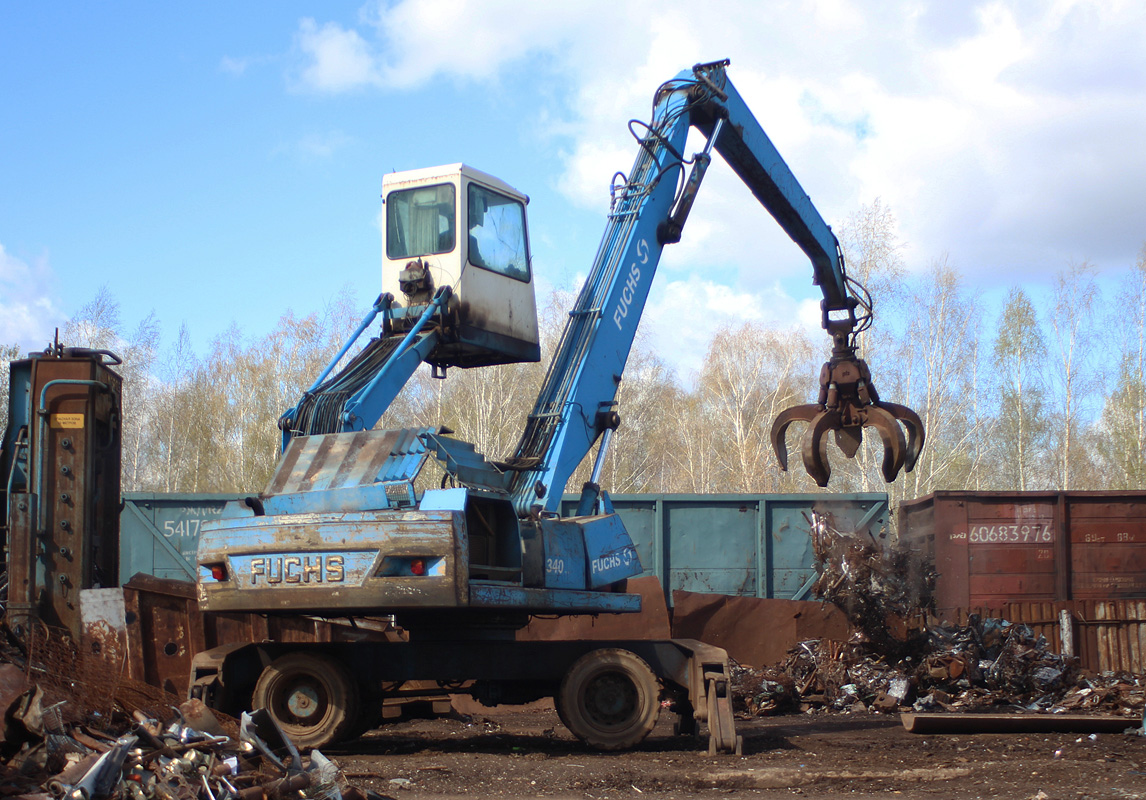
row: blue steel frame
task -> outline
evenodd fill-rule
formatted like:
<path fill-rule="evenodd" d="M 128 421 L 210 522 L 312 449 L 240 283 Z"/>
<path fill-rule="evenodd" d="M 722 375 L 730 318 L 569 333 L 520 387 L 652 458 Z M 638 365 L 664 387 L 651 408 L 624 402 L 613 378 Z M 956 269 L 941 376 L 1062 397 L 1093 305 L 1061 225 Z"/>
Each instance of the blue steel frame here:
<path fill-rule="evenodd" d="M 609 424 L 608 419 L 664 244 L 677 240 L 665 227 L 675 222 L 677 237 L 708 159 L 707 153 L 696 156 L 694 173 L 683 192 L 676 190 L 686 163 L 681 155 L 690 126 L 717 140 L 711 143 L 812 262 L 815 282 L 824 294 L 823 312 L 849 310 L 845 272 L 838 241 L 725 74 L 726 60 L 684 71 L 657 90 L 652 121 L 640 143 L 640 152 L 616 199 L 592 269 L 573 310 L 514 458 L 533 467 L 518 473 L 512 488 L 517 512 L 525 514 L 534 506 L 556 512 L 568 479 Z"/>
<path fill-rule="evenodd" d="M 420 365 L 435 347 L 440 337 L 437 329 L 432 328 L 423 332 L 430 320 L 445 309 L 452 294 L 450 287 L 441 287 L 385 363 L 367 385 L 352 395 L 345 404 L 339 432 L 370 430 L 383 414 Z M 290 426 L 297 418 L 301 407 L 309 395 L 313 394 L 379 314 L 383 315 L 383 326 L 392 313 L 393 296 L 385 294 L 380 297 L 352 335 L 291 410 L 286 412 L 280 420 L 280 427 L 283 432 L 281 452 L 285 453 L 294 433 Z"/>

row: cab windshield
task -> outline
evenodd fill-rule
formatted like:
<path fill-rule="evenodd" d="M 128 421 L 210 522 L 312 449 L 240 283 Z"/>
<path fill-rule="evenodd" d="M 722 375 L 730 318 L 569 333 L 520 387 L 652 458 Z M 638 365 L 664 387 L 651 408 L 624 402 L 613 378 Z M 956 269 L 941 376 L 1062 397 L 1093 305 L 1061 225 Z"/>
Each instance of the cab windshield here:
<path fill-rule="evenodd" d="M 455 188 L 451 183 L 433 186 L 393 191 L 386 197 L 386 252 L 389 259 L 401 259 L 449 252 L 455 248 Z"/>

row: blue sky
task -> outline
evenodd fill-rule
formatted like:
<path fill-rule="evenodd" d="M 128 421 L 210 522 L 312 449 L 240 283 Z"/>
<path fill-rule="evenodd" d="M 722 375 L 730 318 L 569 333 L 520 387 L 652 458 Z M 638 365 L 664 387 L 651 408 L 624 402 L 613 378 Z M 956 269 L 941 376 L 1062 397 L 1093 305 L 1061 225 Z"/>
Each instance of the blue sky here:
<path fill-rule="evenodd" d="M 896 213 L 908 268 L 919 269 L 942 254 L 988 292 L 1019 281 L 1036 288 L 1070 261 L 1090 260 L 1109 273 L 1132 264 L 1146 236 L 1146 56 L 1140 42 L 1146 19 L 1138 4 L 1110 2 L 752 2 L 597 1 L 567 4 L 473 0 L 404 0 L 381 3 L 3 4 L 0 8 L 0 341 L 34 349 L 105 284 L 120 302 L 128 328 L 154 310 L 169 342 L 184 322 L 201 352 L 234 321 L 249 337 L 265 333 L 288 308 L 305 315 L 349 285 L 365 307 L 380 291 L 379 190 L 384 172 L 462 161 L 498 176 L 529 194 L 535 268 L 545 285 L 569 287 L 589 268 L 604 221 L 611 175 L 630 166 L 636 151 L 624 123 L 646 116 L 656 85 L 696 62 L 729 57 L 729 73 L 826 219 L 836 225 L 877 196 Z M 682 243 L 668 250 L 647 315 L 654 341 L 687 372 L 718 325 L 743 320 L 813 319 L 816 298 L 806 260 L 722 164 L 711 171 Z M 696 319 L 683 346 L 679 320 Z"/>

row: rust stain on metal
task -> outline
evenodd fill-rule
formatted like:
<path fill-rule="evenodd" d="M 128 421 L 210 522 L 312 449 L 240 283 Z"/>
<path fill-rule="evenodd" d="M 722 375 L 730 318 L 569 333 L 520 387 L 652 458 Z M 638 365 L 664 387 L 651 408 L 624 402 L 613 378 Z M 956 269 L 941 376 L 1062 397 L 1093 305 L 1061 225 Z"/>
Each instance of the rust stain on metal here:
<path fill-rule="evenodd" d="M 673 591 L 672 638 L 697 639 L 724 648 L 732 658 L 744 664 L 763 666 L 781 662 L 789 650 L 799 642 L 808 639 L 847 639 L 849 632 L 847 620 L 840 610 L 827 603 L 731 596 Z"/>
<path fill-rule="evenodd" d="M 1146 598 L 1146 491 L 1125 492 L 939 492 L 901 505 L 899 521 L 900 537 L 930 559 L 940 576 L 936 589 L 936 606 L 940 614 L 959 608 L 1017 602 Z"/>
<path fill-rule="evenodd" d="M 1004 713 L 996 714 L 966 713 L 903 713 L 900 718 L 904 727 L 908 732 L 920 734 L 993 733 L 1043 733 L 1058 732 L 1081 733 L 1122 733 L 1129 725 L 1126 717 L 1071 714 Z"/>

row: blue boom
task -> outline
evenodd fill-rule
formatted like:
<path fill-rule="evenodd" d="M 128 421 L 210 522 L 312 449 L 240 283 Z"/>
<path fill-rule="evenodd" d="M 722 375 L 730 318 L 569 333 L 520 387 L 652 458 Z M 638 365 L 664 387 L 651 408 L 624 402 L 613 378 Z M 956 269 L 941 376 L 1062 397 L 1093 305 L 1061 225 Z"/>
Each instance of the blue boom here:
<path fill-rule="evenodd" d="M 616 425 L 615 397 L 664 245 L 677 242 L 715 148 L 811 260 L 815 281 L 823 291 L 825 312 L 852 311 L 839 243 L 724 72 L 725 62 L 696 66 L 663 85 L 656 94 L 652 121 L 640 137 L 640 150 L 631 171 L 615 192 L 615 200 L 594 265 L 576 303 L 523 436 L 510 463 L 534 465 L 517 475 L 512 488 L 519 513 L 538 503 L 548 512 L 556 509 L 568 479 L 598 438 Z M 704 152 L 694 155 L 691 172 L 682 190 L 678 189 L 686 164 L 682 155 L 690 126 L 699 129 L 709 140 Z"/>

